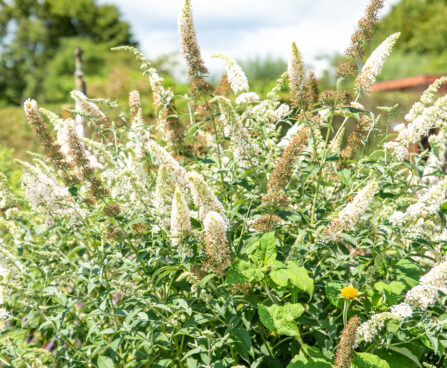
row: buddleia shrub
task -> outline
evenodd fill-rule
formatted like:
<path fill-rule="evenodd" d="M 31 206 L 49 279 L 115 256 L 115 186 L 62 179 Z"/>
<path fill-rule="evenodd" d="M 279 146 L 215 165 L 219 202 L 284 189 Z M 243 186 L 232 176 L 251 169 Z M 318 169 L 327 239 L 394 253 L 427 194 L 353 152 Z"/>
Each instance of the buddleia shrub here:
<path fill-rule="evenodd" d="M 30 99 L 23 104 L 28 122 L 42 143 L 42 155 L 34 155 L 30 162 L 15 161 L 22 172 L 21 189 L 14 191 L 5 175 L 0 176 L 1 290 L 0 364 L 5 367 L 393 367 L 445 366 L 446 330 L 446 213 L 447 180 L 445 174 L 447 97 L 436 94 L 446 78 L 438 79 L 422 96 L 392 135 L 375 131 L 380 118 L 389 125 L 395 108 L 383 108 L 381 117 L 365 110 L 359 101 L 367 94 L 399 34 L 389 36 L 364 63 L 363 49 L 370 36 L 382 1 L 372 1 L 354 36 L 339 71 L 340 77 L 334 90 L 319 91 L 317 80 L 305 70 L 299 48 L 293 43 L 288 68 L 264 100 L 251 90 L 243 69 L 228 54 L 215 55 L 225 64 L 226 74 L 216 88 L 208 82 L 193 26 L 190 0 L 186 1 L 179 23 L 182 51 L 188 64 L 191 93 L 179 95 L 164 86 L 164 82 L 148 59 L 136 49 L 125 46 L 114 51 L 134 53 L 152 89 L 156 122 L 144 121 L 138 90 L 130 93 L 128 109 L 104 99 L 89 99 L 77 90 L 70 93 L 76 104 L 72 118 L 63 119 Z M 363 149 L 372 134 L 382 143 L 368 155 Z M 413 149 L 430 132 L 430 149 Z M 124 124 L 110 120 L 109 115 L 120 116 Z M 345 81 L 353 82 L 353 90 L 344 89 Z M 345 127 L 354 122 L 354 131 L 347 133 Z"/>

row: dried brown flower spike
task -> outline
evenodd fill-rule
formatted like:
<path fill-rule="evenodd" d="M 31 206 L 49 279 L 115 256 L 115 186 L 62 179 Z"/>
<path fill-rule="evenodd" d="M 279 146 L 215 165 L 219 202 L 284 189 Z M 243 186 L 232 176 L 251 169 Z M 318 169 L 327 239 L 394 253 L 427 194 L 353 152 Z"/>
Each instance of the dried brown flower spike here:
<path fill-rule="evenodd" d="M 41 116 L 39 112 L 37 104 L 35 100 L 29 99 L 25 101 L 24 108 L 27 119 L 34 132 L 39 137 L 43 149 L 45 153 L 50 159 L 52 165 L 57 171 L 61 170 L 63 174 L 62 179 L 67 186 L 71 186 L 79 183 L 78 177 L 69 173 L 72 168 L 70 164 L 66 161 L 64 156 L 61 151 L 61 147 L 51 134 L 47 126 Z"/>
<path fill-rule="evenodd" d="M 96 198 L 101 198 L 105 197 L 110 196 L 110 191 L 105 187 L 100 179 L 96 175 L 94 170 L 91 166 L 90 161 L 87 156 L 85 148 L 83 144 L 78 137 L 71 124 L 68 129 L 68 142 L 71 156 L 72 156 L 77 166 L 80 170 L 82 174 L 83 179 L 89 182 L 92 195 Z"/>
<path fill-rule="evenodd" d="M 353 359 L 354 347 L 356 343 L 356 332 L 361 323 L 361 319 L 357 316 L 353 316 L 348 322 L 343 330 L 338 348 L 336 354 L 335 363 L 333 368 L 350 368 Z"/>
<path fill-rule="evenodd" d="M 358 72 L 357 61 L 363 58 L 365 54 L 365 44 L 371 39 L 375 25 L 378 20 L 378 14 L 384 3 L 384 0 L 371 0 L 365 12 L 365 15 L 359 20 L 356 31 L 354 33 L 351 38 L 351 44 L 345 52 L 346 59 L 341 62 L 337 68 L 337 75 L 344 76 L 356 76 Z"/>
<path fill-rule="evenodd" d="M 187 65 L 187 73 L 193 93 L 207 93 L 212 90 L 212 86 L 202 78 L 204 75 L 208 74 L 208 69 L 205 67 L 204 62 L 201 56 L 199 45 L 198 45 L 196 32 L 194 26 L 191 5 L 191 0 L 185 0 L 178 22 L 179 38 L 182 54 L 186 61 Z"/>
<path fill-rule="evenodd" d="M 308 127 L 304 127 L 295 135 L 285 149 L 281 157 L 271 175 L 267 187 L 267 194 L 263 197 L 262 202 L 273 206 L 282 205 L 288 201 L 282 197 L 281 193 L 288 183 L 292 174 L 292 166 L 299 153 L 303 150 L 310 136 L 310 130 Z"/>

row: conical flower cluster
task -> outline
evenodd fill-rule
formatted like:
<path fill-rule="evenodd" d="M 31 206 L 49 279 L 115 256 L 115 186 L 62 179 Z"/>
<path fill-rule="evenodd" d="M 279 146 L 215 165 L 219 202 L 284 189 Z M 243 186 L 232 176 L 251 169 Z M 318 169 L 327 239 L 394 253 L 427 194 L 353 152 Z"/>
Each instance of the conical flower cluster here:
<path fill-rule="evenodd" d="M 99 126 L 110 127 L 110 123 L 105 115 L 99 108 L 96 104 L 88 100 L 88 99 L 81 91 L 77 90 L 73 90 L 71 93 L 71 97 L 74 99 L 81 109 L 82 112 L 88 115 L 89 118 Z"/>
<path fill-rule="evenodd" d="M 129 93 L 129 103 L 131 116 L 132 122 L 137 116 L 137 115 L 141 114 L 141 106 L 140 95 L 139 91 L 135 90 L 134 90 Z"/>
<path fill-rule="evenodd" d="M 189 209 L 183 194 L 177 187 L 174 193 L 172 204 L 171 221 L 171 230 L 172 242 L 173 246 L 177 246 L 181 245 L 183 239 L 191 230 L 191 226 Z"/>
<path fill-rule="evenodd" d="M 227 74 L 229 82 L 234 93 L 237 94 L 248 91 L 249 87 L 247 78 L 241 67 L 236 63 L 234 59 L 229 56 L 221 53 L 213 55 L 213 57 L 218 58 L 224 61 Z"/>
<path fill-rule="evenodd" d="M 308 108 L 306 107 L 310 104 L 309 98 L 309 93 L 304 66 L 301 53 L 298 48 L 295 42 L 293 42 L 291 48 L 291 52 L 288 64 L 289 86 L 292 93 L 292 103 L 294 107 Z"/>
<path fill-rule="evenodd" d="M 45 123 L 40 115 L 36 100 L 29 99 L 24 102 L 24 109 L 29 123 L 40 140 L 45 153 L 49 158 L 53 167 L 57 170 L 63 173 L 62 177 L 66 185 L 71 185 L 79 183 L 75 175 L 70 174 L 71 166 L 66 160 L 63 153 L 61 151 L 61 146 L 54 139 Z"/>
<path fill-rule="evenodd" d="M 410 144 L 419 142 L 423 136 L 427 136 L 431 128 L 438 127 L 440 128 L 445 127 L 443 122 L 447 120 L 447 96 L 443 96 L 439 98 L 430 106 L 425 105 L 422 101 L 416 103 L 411 109 L 409 113 L 406 117 L 409 121 L 409 123 L 406 127 L 402 126 L 399 130 L 398 135 L 394 141 L 388 142 L 384 145 L 386 149 L 392 152 L 395 158 L 402 160 L 408 156 L 408 150 L 407 148 Z M 429 102 L 433 101 L 435 91 L 440 87 L 441 81 L 440 84 L 430 86 L 423 95 L 423 99 L 425 102 Z"/>
<path fill-rule="evenodd" d="M 187 178 L 190 184 L 192 196 L 195 204 L 199 209 L 199 214 L 203 222 L 209 212 L 217 212 L 222 218 L 227 227 L 229 223 L 225 216 L 225 212 L 223 206 L 199 173 L 193 172 L 189 174 Z"/>
<path fill-rule="evenodd" d="M 390 54 L 394 45 L 399 37 L 401 33 L 395 33 L 390 36 L 380 45 L 376 48 L 368 59 L 363 67 L 360 75 L 356 78 L 354 88 L 358 92 L 362 91 L 369 92 L 372 85 L 376 81 L 376 77 L 380 74 L 386 59 Z"/>
<path fill-rule="evenodd" d="M 160 164 L 166 166 L 172 174 L 173 185 L 179 185 L 180 189 L 184 191 L 188 188 L 189 184 L 188 183 L 187 174 L 186 170 L 182 167 L 180 165 L 165 149 L 153 140 L 147 137 L 146 138 L 146 145 L 152 156 L 153 155 Z"/>
<path fill-rule="evenodd" d="M 203 75 L 208 74 L 208 71 L 204 64 L 200 51 L 199 45 L 198 45 L 196 32 L 194 27 L 191 4 L 191 0 L 185 0 L 181 13 L 179 16 L 178 22 L 179 40 L 182 54 L 186 61 L 187 65 L 187 72 L 193 92 L 198 92 L 200 91 L 205 92 L 211 89 L 211 86 L 203 79 Z"/>
<path fill-rule="evenodd" d="M 341 239 L 343 231 L 348 230 L 355 225 L 363 214 L 364 214 L 373 198 L 378 186 L 375 181 L 372 181 L 359 191 L 359 192 L 347 206 L 340 211 L 338 215 L 324 230 L 324 239 L 332 241 L 336 241 Z"/>
<path fill-rule="evenodd" d="M 241 119 L 233 108 L 230 101 L 226 98 L 222 96 L 217 96 L 209 102 L 218 104 L 221 114 L 221 120 L 223 121 L 225 128 L 224 130 L 225 134 L 231 138 L 231 146 L 234 158 L 240 167 L 249 168 L 257 165 L 257 156 L 260 152 L 260 149 L 255 145 L 249 142 L 249 134 L 247 130 L 243 125 Z"/>
<path fill-rule="evenodd" d="M 224 218 L 217 212 L 211 211 L 206 214 L 204 221 L 204 224 L 206 236 L 206 244 L 205 251 L 207 255 L 207 265 L 217 273 L 222 273 L 231 263 L 230 251 L 228 245 L 228 241 L 225 234 L 226 230 L 226 224 Z"/>
<path fill-rule="evenodd" d="M 447 294 L 447 261 L 445 261 L 435 266 L 426 274 L 419 279 L 419 284 L 411 289 L 406 296 L 405 302 L 415 307 L 417 307 L 423 310 L 427 309 L 429 306 L 433 306 L 440 298 L 439 293 Z"/>
<path fill-rule="evenodd" d="M 356 334 L 357 330 L 361 323 L 361 319 L 357 316 L 353 316 L 348 322 L 343 330 L 339 344 L 336 353 L 334 368 L 350 368 L 353 358 L 354 351 L 354 347 L 356 342 Z"/>
<path fill-rule="evenodd" d="M 171 213 L 172 205 L 172 200 L 174 193 L 175 186 L 174 188 L 171 172 L 166 165 L 161 165 L 159 169 L 156 183 L 155 196 L 155 206 L 157 209 L 159 214 L 162 218 L 162 222 L 166 229 L 169 226 L 170 222 L 168 215 Z"/>
<path fill-rule="evenodd" d="M 72 220 L 80 216 L 80 211 L 78 205 L 72 199 L 67 188 L 61 185 L 49 170 L 43 171 L 41 167 L 31 165 L 25 162 L 18 161 L 24 171 L 22 178 L 22 187 L 29 202 L 34 210 L 43 212 L 48 214 L 53 221 L 55 217 L 62 217 Z"/>
<path fill-rule="evenodd" d="M 365 54 L 365 46 L 372 36 L 374 27 L 378 20 L 378 14 L 384 3 L 384 0 L 371 0 L 365 12 L 365 16 L 359 20 L 356 30 L 351 38 L 351 44 L 345 52 L 347 59 L 342 61 L 337 68 L 337 74 L 344 76 L 356 76 L 357 72 L 357 61 L 362 60 Z"/>

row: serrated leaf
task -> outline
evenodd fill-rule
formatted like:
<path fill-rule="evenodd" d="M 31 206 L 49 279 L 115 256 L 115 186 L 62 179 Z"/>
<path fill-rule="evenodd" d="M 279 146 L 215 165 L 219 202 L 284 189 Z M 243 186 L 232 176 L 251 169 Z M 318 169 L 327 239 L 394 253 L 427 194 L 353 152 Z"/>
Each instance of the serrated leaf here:
<path fill-rule="evenodd" d="M 313 291 L 314 286 L 313 281 L 308 275 L 307 271 L 304 267 L 300 267 L 299 264 L 293 261 L 288 261 L 286 264 L 271 271 L 270 276 L 275 283 L 281 287 L 286 288 L 290 288 L 295 287 L 307 293 L 312 297 Z"/>
<path fill-rule="evenodd" d="M 267 307 L 260 305 L 258 308 L 258 312 L 262 323 L 270 330 L 279 334 L 283 334 L 289 336 L 299 336 L 299 330 L 295 320 L 301 316 L 304 311 L 304 309 L 302 305 L 298 303 L 293 304 L 291 303 L 285 303 L 284 306 L 274 305 Z"/>
<path fill-rule="evenodd" d="M 268 233 L 264 234 L 257 245 L 251 249 L 250 259 L 256 264 L 261 264 L 264 266 L 268 266 L 272 264 L 276 259 L 277 252 L 276 247 L 276 240 L 273 232 Z"/>
<path fill-rule="evenodd" d="M 227 284 L 241 283 L 252 282 L 257 282 L 262 280 L 264 276 L 263 272 L 258 268 L 246 261 L 238 259 L 232 265 L 227 274 L 226 279 Z"/>

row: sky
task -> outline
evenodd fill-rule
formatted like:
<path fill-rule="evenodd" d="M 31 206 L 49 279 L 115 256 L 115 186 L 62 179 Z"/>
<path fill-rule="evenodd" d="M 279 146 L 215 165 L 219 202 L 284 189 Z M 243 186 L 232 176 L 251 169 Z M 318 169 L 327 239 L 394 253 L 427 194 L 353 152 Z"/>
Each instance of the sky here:
<path fill-rule="evenodd" d="M 238 60 L 245 60 L 250 58 L 270 56 L 287 60 L 291 42 L 295 41 L 302 53 L 305 63 L 318 73 L 324 68 L 326 62 L 318 59 L 320 55 L 344 51 L 349 44 L 351 35 L 370 0 L 192 0 L 194 20 L 203 57 L 211 72 L 217 73 L 221 69 L 220 61 L 211 58 L 212 54 L 224 52 Z M 177 19 L 184 0 L 98 0 L 102 4 L 107 3 L 116 5 L 130 24 L 133 32 L 140 45 L 140 49 L 151 59 L 163 54 L 179 51 L 177 27 Z M 387 0 L 382 15 L 387 13 L 398 0 Z"/>

